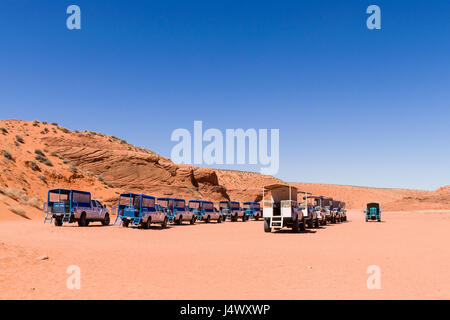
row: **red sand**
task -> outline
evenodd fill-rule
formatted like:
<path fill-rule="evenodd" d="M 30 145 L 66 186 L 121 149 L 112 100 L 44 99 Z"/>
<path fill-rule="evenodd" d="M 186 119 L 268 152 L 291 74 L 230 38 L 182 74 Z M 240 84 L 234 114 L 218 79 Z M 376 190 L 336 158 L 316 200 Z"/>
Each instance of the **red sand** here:
<path fill-rule="evenodd" d="M 60 228 L 37 221 L 3 221 L 0 225 L 0 299 L 216 299 L 450 299 L 450 216 L 448 211 L 383 213 L 383 223 L 365 223 L 361 212 L 353 211 L 349 213 L 349 222 L 337 225 L 331 225 L 305 233 L 293 234 L 287 231 L 268 234 L 263 232 L 262 222 L 206 224 L 175 226 L 165 230 L 135 230 L 111 226 L 103 227 L 95 225 L 85 228 L 69 225 Z M 66 286 L 66 270 L 69 265 L 78 265 L 81 269 L 81 290 L 69 290 Z M 369 290 L 366 286 L 368 265 L 378 265 L 382 270 L 381 290 Z M 43 255 L 48 255 L 48 260 L 36 259 Z"/>

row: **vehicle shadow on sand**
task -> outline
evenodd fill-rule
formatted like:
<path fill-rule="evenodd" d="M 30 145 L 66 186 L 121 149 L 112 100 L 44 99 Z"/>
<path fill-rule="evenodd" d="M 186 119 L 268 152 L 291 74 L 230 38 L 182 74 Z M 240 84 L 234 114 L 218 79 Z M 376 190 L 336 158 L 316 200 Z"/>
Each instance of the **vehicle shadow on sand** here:
<path fill-rule="evenodd" d="M 317 229 L 312 229 L 314 230 L 307 229 L 304 231 L 300 231 L 296 233 L 292 232 L 293 231 L 289 229 L 285 229 L 277 230 L 270 233 L 277 234 L 295 234 L 299 235 L 304 234 L 314 234 L 318 231 L 316 230 L 323 229 L 321 228 Z"/>

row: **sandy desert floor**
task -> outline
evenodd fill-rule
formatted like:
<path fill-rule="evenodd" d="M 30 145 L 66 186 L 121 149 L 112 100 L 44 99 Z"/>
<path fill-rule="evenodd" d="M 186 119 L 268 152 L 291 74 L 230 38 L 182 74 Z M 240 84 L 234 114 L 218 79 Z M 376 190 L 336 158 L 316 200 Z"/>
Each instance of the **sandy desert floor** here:
<path fill-rule="evenodd" d="M 251 221 L 247 222 L 174 226 L 166 229 L 137 230 L 111 226 L 105 227 L 94 224 L 84 229 L 71 224 L 60 228 L 37 221 L 20 221 L 0 222 L 0 299 L 450 299 L 450 211 L 441 211 L 384 213 L 382 223 L 365 223 L 361 212 L 350 211 L 349 222 L 296 234 L 288 232 L 264 233 L 262 222 Z M 381 268 L 381 290 L 367 290 L 367 267 L 374 264 Z M 69 265 L 78 265 L 81 271 L 81 289 L 69 290 L 65 284 L 69 276 L 66 272 Z M 44 261 L 39 258 L 44 255 L 49 256 Z"/>

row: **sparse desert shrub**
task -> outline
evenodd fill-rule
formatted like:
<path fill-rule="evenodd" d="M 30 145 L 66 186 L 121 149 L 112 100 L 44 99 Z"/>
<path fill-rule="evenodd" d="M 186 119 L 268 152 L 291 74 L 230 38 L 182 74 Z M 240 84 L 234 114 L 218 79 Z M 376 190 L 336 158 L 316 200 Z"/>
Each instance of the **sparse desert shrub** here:
<path fill-rule="evenodd" d="M 70 170 L 74 173 L 76 173 L 78 171 L 76 167 L 72 164 L 70 166 Z"/>
<path fill-rule="evenodd" d="M 25 194 L 19 190 L 14 189 L 10 188 L 1 188 L 0 186 L 0 193 L 16 201 L 21 202 L 27 201 L 28 199 L 26 195 L 27 194 Z"/>
<path fill-rule="evenodd" d="M 110 183 L 106 183 L 106 187 L 107 186 L 110 188 L 114 188 L 114 185 Z"/>
<path fill-rule="evenodd" d="M 21 136 L 17 135 L 16 136 L 17 143 L 18 142 L 23 144 L 24 142 L 23 138 Z"/>
<path fill-rule="evenodd" d="M 40 172 L 41 170 L 37 163 L 34 161 L 25 161 L 25 165 L 34 171 L 38 171 Z"/>
<path fill-rule="evenodd" d="M 31 219 L 26 215 L 26 213 L 24 209 L 18 206 L 13 206 L 11 204 L 8 208 L 10 211 L 18 215 L 27 219 Z"/>
<path fill-rule="evenodd" d="M 50 124 L 53 124 L 51 125 L 58 126 L 58 123 L 54 122 Z"/>
<path fill-rule="evenodd" d="M 33 122 L 33 126 L 38 127 L 39 127 L 39 122 L 40 121 L 36 120 Z"/>
<path fill-rule="evenodd" d="M 49 155 L 55 157 L 59 157 L 57 153 L 53 152 Z"/>
<path fill-rule="evenodd" d="M 39 149 L 35 149 L 35 153 L 38 155 L 45 157 L 45 154 Z"/>
<path fill-rule="evenodd" d="M 6 129 L 2 127 L 1 126 L 0 130 L 2 133 L 2 134 L 6 135 L 8 133 L 7 129 Z"/>
<path fill-rule="evenodd" d="M 37 177 L 46 184 L 48 184 L 47 180 L 46 180 L 45 176 L 43 176 L 42 174 Z"/>
<path fill-rule="evenodd" d="M 40 132 L 42 134 L 47 134 L 49 132 L 48 128 L 44 128 L 45 129 Z"/>
<path fill-rule="evenodd" d="M 58 126 L 58 129 L 63 132 L 65 133 L 69 133 L 71 131 L 66 128 Z"/>
<path fill-rule="evenodd" d="M 123 144 L 127 144 L 127 141 L 125 140 L 120 140 L 120 143 Z"/>
<path fill-rule="evenodd" d="M 45 125 L 47 124 L 48 124 L 48 123 L 44 121 L 44 122 L 41 123 Z"/>
<path fill-rule="evenodd" d="M 48 166 L 53 166 L 53 165 L 49 159 L 44 156 L 37 154 L 39 155 L 36 155 L 35 159 L 40 162 L 43 163 Z"/>
<path fill-rule="evenodd" d="M 15 160 L 9 152 L 5 150 L 2 150 L 2 153 L 5 158 L 11 161 L 15 161 Z"/>
<path fill-rule="evenodd" d="M 69 164 L 72 162 L 70 160 L 64 159 L 63 162 L 65 164 Z"/>
<path fill-rule="evenodd" d="M 36 196 L 33 196 L 35 197 L 29 199 L 24 203 L 30 206 L 34 207 L 38 209 L 42 209 L 42 204 L 40 199 Z"/>

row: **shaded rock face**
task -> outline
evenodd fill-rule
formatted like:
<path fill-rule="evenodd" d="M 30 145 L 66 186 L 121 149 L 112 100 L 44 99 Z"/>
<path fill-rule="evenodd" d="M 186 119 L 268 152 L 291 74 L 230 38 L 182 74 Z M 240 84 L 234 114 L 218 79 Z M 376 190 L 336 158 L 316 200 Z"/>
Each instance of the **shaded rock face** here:
<path fill-rule="evenodd" d="M 44 138 L 47 148 L 73 163 L 74 165 L 101 177 L 108 183 L 127 191 L 141 192 L 159 196 L 182 197 L 188 199 L 198 199 L 219 200 L 230 199 L 226 187 L 220 185 L 215 170 L 207 168 L 199 168 L 194 166 L 174 164 L 171 160 L 153 153 L 149 153 L 129 145 L 117 144 L 109 141 L 100 136 L 89 137 L 89 143 L 82 137 L 73 137 L 60 136 Z"/>

